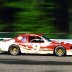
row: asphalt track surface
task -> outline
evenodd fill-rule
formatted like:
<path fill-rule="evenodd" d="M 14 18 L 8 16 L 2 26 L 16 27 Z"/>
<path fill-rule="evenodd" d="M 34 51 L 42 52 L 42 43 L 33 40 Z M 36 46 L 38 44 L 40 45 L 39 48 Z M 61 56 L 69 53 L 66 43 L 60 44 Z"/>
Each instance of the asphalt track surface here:
<path fill-rule="evenodd" d="M 0 54 L 0 72 L 72 72 L 72 56 L 59 57 L 51 55 L 36 55 L 22 54 L 17 56 L 13 56 L 5 53 L 3 54 L 4 53 Z"/>

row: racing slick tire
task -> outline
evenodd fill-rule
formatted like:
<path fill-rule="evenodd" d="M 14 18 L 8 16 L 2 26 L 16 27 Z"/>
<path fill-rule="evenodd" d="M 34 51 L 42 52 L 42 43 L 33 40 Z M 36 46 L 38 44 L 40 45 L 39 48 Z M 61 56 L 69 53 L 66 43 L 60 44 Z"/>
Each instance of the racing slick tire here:
<path fill-rule="evenodd" d="M 57 56 L 62 56 L 66 55 L 66 51 L 64 47 L 62 46 L 57 46 L 54 51 L 54 54 Z"/>
<path fill-rule="evenodd" d="M 17 45 L 14 44 L 10 46 L 9 49 L 10 50 L 8 50 L 11 55 L 16 55 L 20 54 L 20 47 Z"/>

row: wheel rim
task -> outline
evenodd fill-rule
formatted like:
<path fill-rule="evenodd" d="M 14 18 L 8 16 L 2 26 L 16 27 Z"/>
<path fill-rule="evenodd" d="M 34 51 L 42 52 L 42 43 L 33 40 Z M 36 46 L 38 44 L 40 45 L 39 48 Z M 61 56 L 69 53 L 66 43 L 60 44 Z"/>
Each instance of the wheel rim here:
<path fill-rule="evenodd" d="M 59 48 L 57 51 L 57 54 L 60 56 L 64 54 L 62 53 L 64 53 L 62 49 Z"/>
<path fill-rule="evenodd" d="M 17 48 L 13 47 L 15 48 L 12 48 L 10 52 L 12 52 L 10 53 L 14 55 L 18 54 L 18 52 Z"/>
<path fill-rule="evenodd" d="M 18 50 L 15 48 L 13 48 L 12 51 L 15 52 Z"/>

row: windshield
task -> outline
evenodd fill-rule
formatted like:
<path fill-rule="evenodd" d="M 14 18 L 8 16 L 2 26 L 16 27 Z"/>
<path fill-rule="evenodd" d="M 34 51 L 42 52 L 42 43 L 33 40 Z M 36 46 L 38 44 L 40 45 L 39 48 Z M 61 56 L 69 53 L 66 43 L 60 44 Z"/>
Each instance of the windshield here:
<path fill-rule="evenodd" d="M 52 40 L 51 40 L 46 36 L 42 36 L 43 38 L 47 40 L 52 42 Z"/>

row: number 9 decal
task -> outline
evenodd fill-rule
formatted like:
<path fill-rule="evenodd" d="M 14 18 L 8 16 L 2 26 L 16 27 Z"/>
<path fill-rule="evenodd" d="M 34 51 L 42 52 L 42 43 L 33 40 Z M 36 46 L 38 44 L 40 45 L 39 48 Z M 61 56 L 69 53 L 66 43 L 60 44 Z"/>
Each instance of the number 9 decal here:
<path fill-rule="evenodd" d="M 39 51 L 40 47 L 40 45 L 38 44 L 33 44 L 33 49 L 37 51 Z"/>

